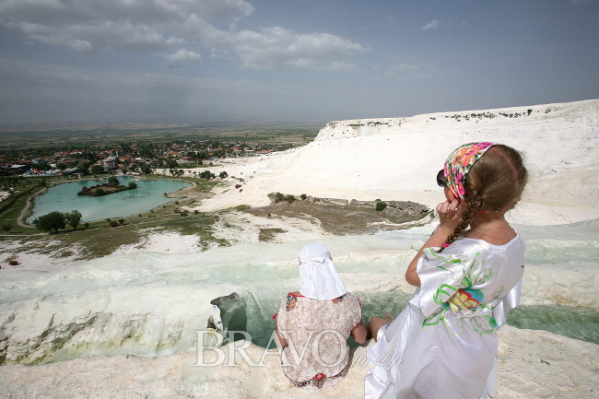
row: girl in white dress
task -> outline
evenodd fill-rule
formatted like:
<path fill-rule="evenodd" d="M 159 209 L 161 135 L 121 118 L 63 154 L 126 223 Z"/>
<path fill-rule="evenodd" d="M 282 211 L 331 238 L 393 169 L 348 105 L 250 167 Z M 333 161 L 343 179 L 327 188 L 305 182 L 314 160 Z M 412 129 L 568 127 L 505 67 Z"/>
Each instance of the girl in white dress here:
<path fill-rule="evenodd" d="M 368 359 L 374 366 L 368 373 L 365 383 L 366 398 L 433 399 L 473 399 L 495 397 L 497 348 L 498 344 L 496 330 L 506 322 L 509 310 L 518 305 L 520 294 L 521 278 L 524 271 L 524 242 L 505 220 L 505 213 L 518 202 L 528 178 L 519 152 L 507 146 L 491 143 L 472 143 L 461 146 L 451 154 L 437 177 L 439 185 L 444 187 L 446 201 L 437 206 L 440 224 L 411 262 L 406 272 L 406 281 L 417 288 L 414 296 L 399 316 L 389 324 L 384 320 L 373 316 L 367 328 L 377 343 L 368 348 Z"/>

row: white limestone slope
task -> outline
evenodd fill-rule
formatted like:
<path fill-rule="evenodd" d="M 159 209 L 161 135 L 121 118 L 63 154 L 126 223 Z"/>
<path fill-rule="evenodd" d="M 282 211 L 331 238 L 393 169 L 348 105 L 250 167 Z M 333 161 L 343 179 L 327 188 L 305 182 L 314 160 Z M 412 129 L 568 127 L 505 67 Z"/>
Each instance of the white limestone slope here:
<path fill-rule="evenodd" d="M 267 193 L 279 191 L 298 195 L 304 193 L 314 196 L 364 200 L 410 200 L 434 206 L 443 198 L 434 178 L 449 153 L 461 144 L 476 141 L 491 141 L 509 145 L 523 152 L 531 175 L 530 184 L 518 211 L 513 211 L 512 218 L 520 223 L 541 224 L 560 224 L 599 217 L 599 209 L 594 202 L 599 195 L 599 99 L 576 102 L 489 110 L 426 114 L 407 118 L 355 120 L 332 122 L 322 129 L 313 143 L 301 148 L 270 156 L 242 160 L 248 170 L 242 192 L 228 188 L 202 204 L 202 210 L 213 210 L 242 204 L 257 206 L 268 204 Z"/>

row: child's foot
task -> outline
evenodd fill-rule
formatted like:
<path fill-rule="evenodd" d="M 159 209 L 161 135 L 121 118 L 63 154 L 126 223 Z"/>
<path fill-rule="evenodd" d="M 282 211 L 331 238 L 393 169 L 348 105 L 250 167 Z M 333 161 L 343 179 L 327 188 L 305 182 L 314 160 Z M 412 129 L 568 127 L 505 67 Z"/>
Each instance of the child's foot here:
<path fill-rule="evenodd" d="M 383 315 L 383 319 L 389 323 L 391 323 L 394 319 L 394 317 L 388 312 L 384 312 Z"/>

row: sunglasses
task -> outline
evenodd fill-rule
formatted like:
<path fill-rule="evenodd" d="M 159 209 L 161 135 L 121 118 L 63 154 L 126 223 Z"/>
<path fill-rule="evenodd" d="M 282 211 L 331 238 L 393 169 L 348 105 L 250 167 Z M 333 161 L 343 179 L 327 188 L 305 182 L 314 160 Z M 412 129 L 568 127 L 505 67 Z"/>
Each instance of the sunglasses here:
<path fill-rule="evenodd" d="M 447 187 L 447 182 L 444 174 L 444 170 L 443 169 L 439 171 L 437 175 L 437 184 L 441 187 Z"/>

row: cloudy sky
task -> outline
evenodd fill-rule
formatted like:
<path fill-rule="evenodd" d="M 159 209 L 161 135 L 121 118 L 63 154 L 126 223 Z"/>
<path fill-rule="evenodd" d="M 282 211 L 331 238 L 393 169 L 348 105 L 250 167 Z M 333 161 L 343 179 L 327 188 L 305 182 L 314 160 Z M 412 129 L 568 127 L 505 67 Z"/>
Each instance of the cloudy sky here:
<path fill-rule="evenodd" d="M 0 124 L 52 121 L 101 121 L 191 118 L 202 120 L 267 118 L 282 120 L 326 121 L 344 119 L 409 116 L 422 113 L 518 106 L 599 98 L 599 1 L 591 0 L 247 0 L 0 0 Z"/>

